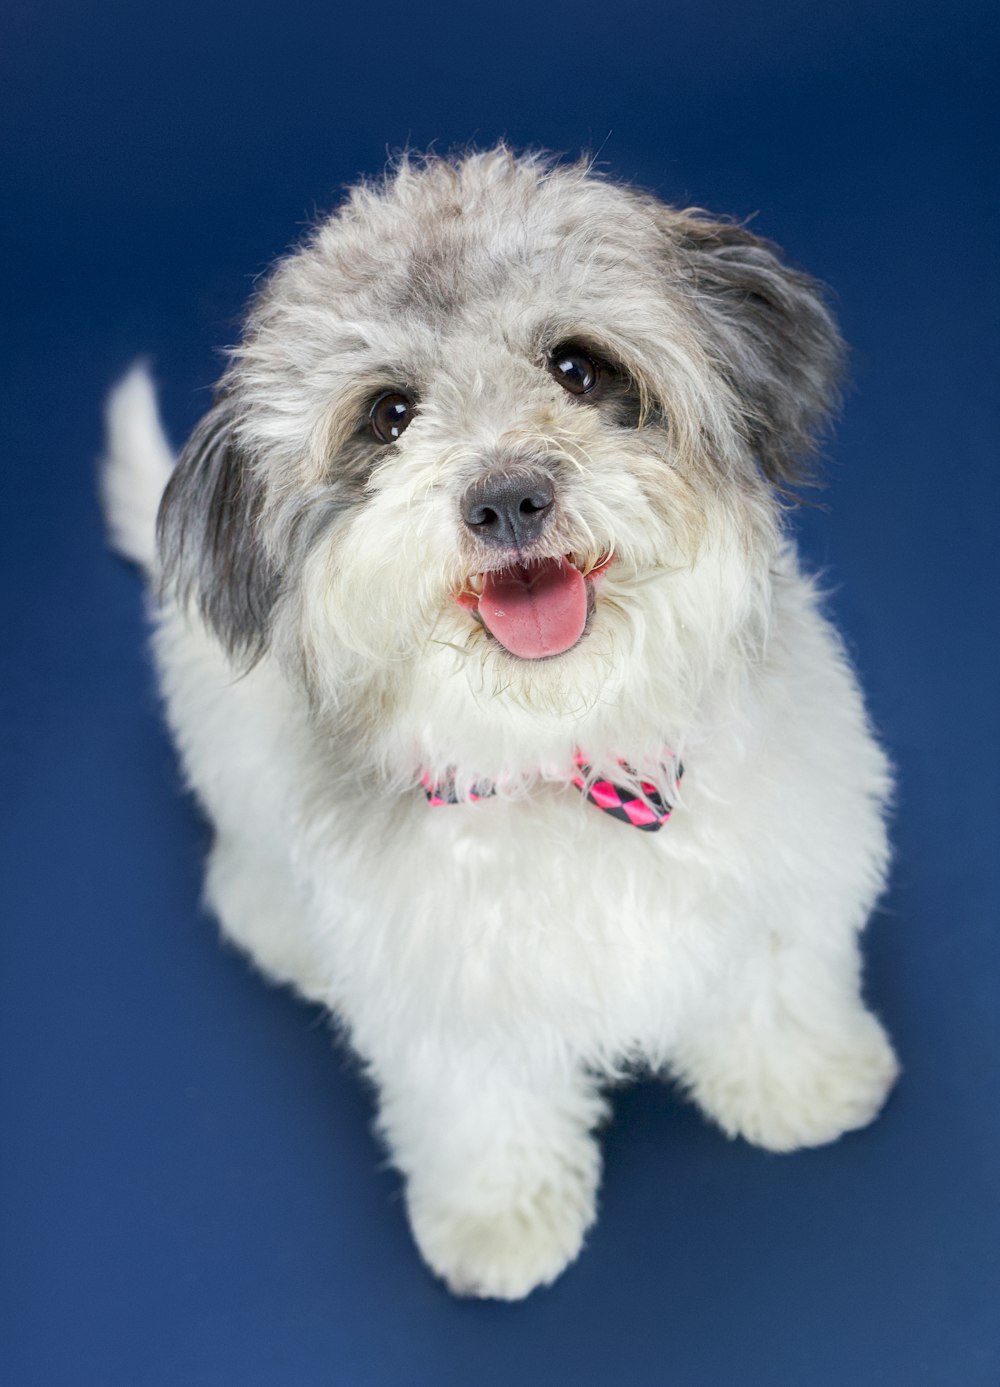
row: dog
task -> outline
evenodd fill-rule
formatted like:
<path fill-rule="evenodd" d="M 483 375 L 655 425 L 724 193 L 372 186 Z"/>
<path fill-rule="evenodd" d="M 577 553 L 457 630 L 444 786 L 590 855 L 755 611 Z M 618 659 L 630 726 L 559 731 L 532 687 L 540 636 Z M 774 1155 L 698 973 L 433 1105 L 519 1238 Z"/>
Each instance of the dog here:
<path fill-rule="evenodd" d="M 873 1120 L 898 1072 L 890 1041 L 860 995 L 859 935 L 886 882 L 890 766 L 871 729 L 852 667 L 788 533 L 787 512 L 836 401 L 844 350 L 819 285 L 741 224 L 674 207 L 592 169 L 502 147 L 465 155 L 401 159 L 379 180 L 360 184 L 262 284 L 209 410 L 173 466 L 148 374 L 137 368 L 111 396 L 104 493 L 113 544 L 147 571 L 156 599 L 154 650 L 168 718 L 190 784 L 214 826 L 205 895 L 223 930 L 267 977 L 330 1009 L 378 1090 L 378 1132 L 403 1179 L 409 1224 L 426 1263 L 455 1293 L 514 1300 L 553 1280 L 578 1254 L 595 1214 L 608 1089 L 640 1068 L 672 1077 L 723 1132 L 776 1152 L 823 1144 Z"/>

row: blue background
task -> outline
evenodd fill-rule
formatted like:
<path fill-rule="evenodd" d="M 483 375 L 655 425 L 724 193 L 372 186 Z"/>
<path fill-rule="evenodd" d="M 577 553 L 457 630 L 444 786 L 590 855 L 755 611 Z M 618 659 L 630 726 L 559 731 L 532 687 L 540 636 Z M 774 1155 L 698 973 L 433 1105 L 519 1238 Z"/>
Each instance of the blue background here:
<path fill-rule="evenodd" d="M 54 0 L 46 6 L 7 3 L 0 32 L 4 206 L 0 229 L 3 678 L 2 1251 L 4 1329 L 0 1376 L 14 1387 L 304 1384 L 627 1384 L 631 1387 L 823 1387 L 1000 1383 L 996 969 L 998 964 L 997 335 L 996 33 L 989 4 L 783 0 L 730 3 L 367 6 L 175 3 L 159 6 Z M 620 1095 L 607 1141 L 602 1217 L 582 1259 L 554 1288 L 518 1306 L 454 1301 L 429 1277 L 410 1244 L 396 1182 L 370 1137 L 371 1098 L 319 1014 L 266 987 L 219 944 L 197 901 L 207 830 L 180 789 L 147 661 L 139 577 L 105 551 L 93 484 L 104 393 L 139 352 L 152 358 L 175 442 L 201 413 L 253 279 L 358 172 L 379 170 L 387 148 L 500 137 L 563 150 L 598 147 L 611 170 L 679 200 L 745 216 L 833 286 L 853 357 L 853 388 L 828 459 L 827 510 L 798 517 L 809 560 L 829 569 L 834 602 L 900 774 L 893 887 L 868 936 L 869 994 L 898 1042 L 906 1072 L 881 1121 L 829 1149 L 778 1158 L 723 1139 L 665 1087 L 645 1083 Z"/>

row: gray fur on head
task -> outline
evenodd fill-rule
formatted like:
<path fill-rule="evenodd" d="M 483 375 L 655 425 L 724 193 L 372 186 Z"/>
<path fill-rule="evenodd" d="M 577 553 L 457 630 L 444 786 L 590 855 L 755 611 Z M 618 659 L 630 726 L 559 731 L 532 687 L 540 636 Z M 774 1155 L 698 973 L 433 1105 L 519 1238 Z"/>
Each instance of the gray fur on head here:
<path fill-rule="evenodd" d="M 258 295 L 221 386 L 223 397 L 194 433 L 162 501 L 159 536 L 164 587 L 192 600 L 231 654 L 253 660 L 274 639 L 314 681 L 342 655 L 399 665 L 431 641 L 501 659 L 452 601 L 478 561 L 459 522 L 459 496 L 485 470 L 545 463 L 557 491 L 551 540 L 586 563 L 614 550 L 619 600 L 603 604 L 596 645 L 611 653 L 642 628 L 653 639 L 638 585 L 670 571 L 669 621 L 677 621 L 677 642 L 740 640 L 766 627 L 766 566 L 780 526 L 773 491 L 804 477 L 803 462 L 834 398 L 842 348 L 816 283 L 782 263 L 775 248 L 738 226 L 709 220 L 603 178 L 588 163 L 562 164 L 501 148 L 451 159 L 403 160 L 381 183 L 360 185 L 299 249 L 281 261 Z M 709 579 L 695 564 L 706 536 L 720 553 L 740 544 L 755 556 L 761 575 L 726 571 L 733 593 L 730 617 L 714 631 L 685 624 L 686 587 Z M 569 399 L 546 367 L 552 350 L 568 341 L 582 342 L 606 363 L 608 388 L 600 403 Z M 384 391 L 406 391 L 415 405 L 414 423 L 396 442 L 380 447 L 367 424 L 370 402 Z M 558 676 L 541 668 L 515 674 L 534 686 Z M 660 640 L 673 641 L 663 606 Z M 740 617 L 751 594 L 757 614 Z"/>

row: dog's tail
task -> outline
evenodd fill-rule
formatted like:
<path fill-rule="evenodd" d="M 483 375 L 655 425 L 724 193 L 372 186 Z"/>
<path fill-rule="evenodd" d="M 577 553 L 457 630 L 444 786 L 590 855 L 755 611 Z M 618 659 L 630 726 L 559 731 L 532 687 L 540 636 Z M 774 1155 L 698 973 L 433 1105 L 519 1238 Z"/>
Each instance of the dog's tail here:
<path fill-rule="evenodd" d="M 160 421 L 154 387 L 147 368 L 139 362 L 115 387 L 108 398 L 106 409 L 106 445 L 101 470 L 101 496 L 111 544 L 121 554 L 138 565 L 149 575 L 154 571 L 156 556 L 156 518 L 161 496 L 174 466 L 174 458 Z"/>

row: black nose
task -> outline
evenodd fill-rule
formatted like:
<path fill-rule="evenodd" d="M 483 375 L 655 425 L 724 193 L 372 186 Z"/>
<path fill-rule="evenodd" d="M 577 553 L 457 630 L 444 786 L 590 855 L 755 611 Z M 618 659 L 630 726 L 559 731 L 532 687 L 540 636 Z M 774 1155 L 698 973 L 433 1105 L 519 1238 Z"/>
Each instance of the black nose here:
<path fill-rule="evenodd" d="M 541 472 L 533 471 L 506 475 L 487 475 L 471 485 L 464 495 L 461 508 L 463 520 L 471 532 L 486 543 L 521 549 L 540 536 L 552 513 L 554 495 L 551 479 Z"/>

